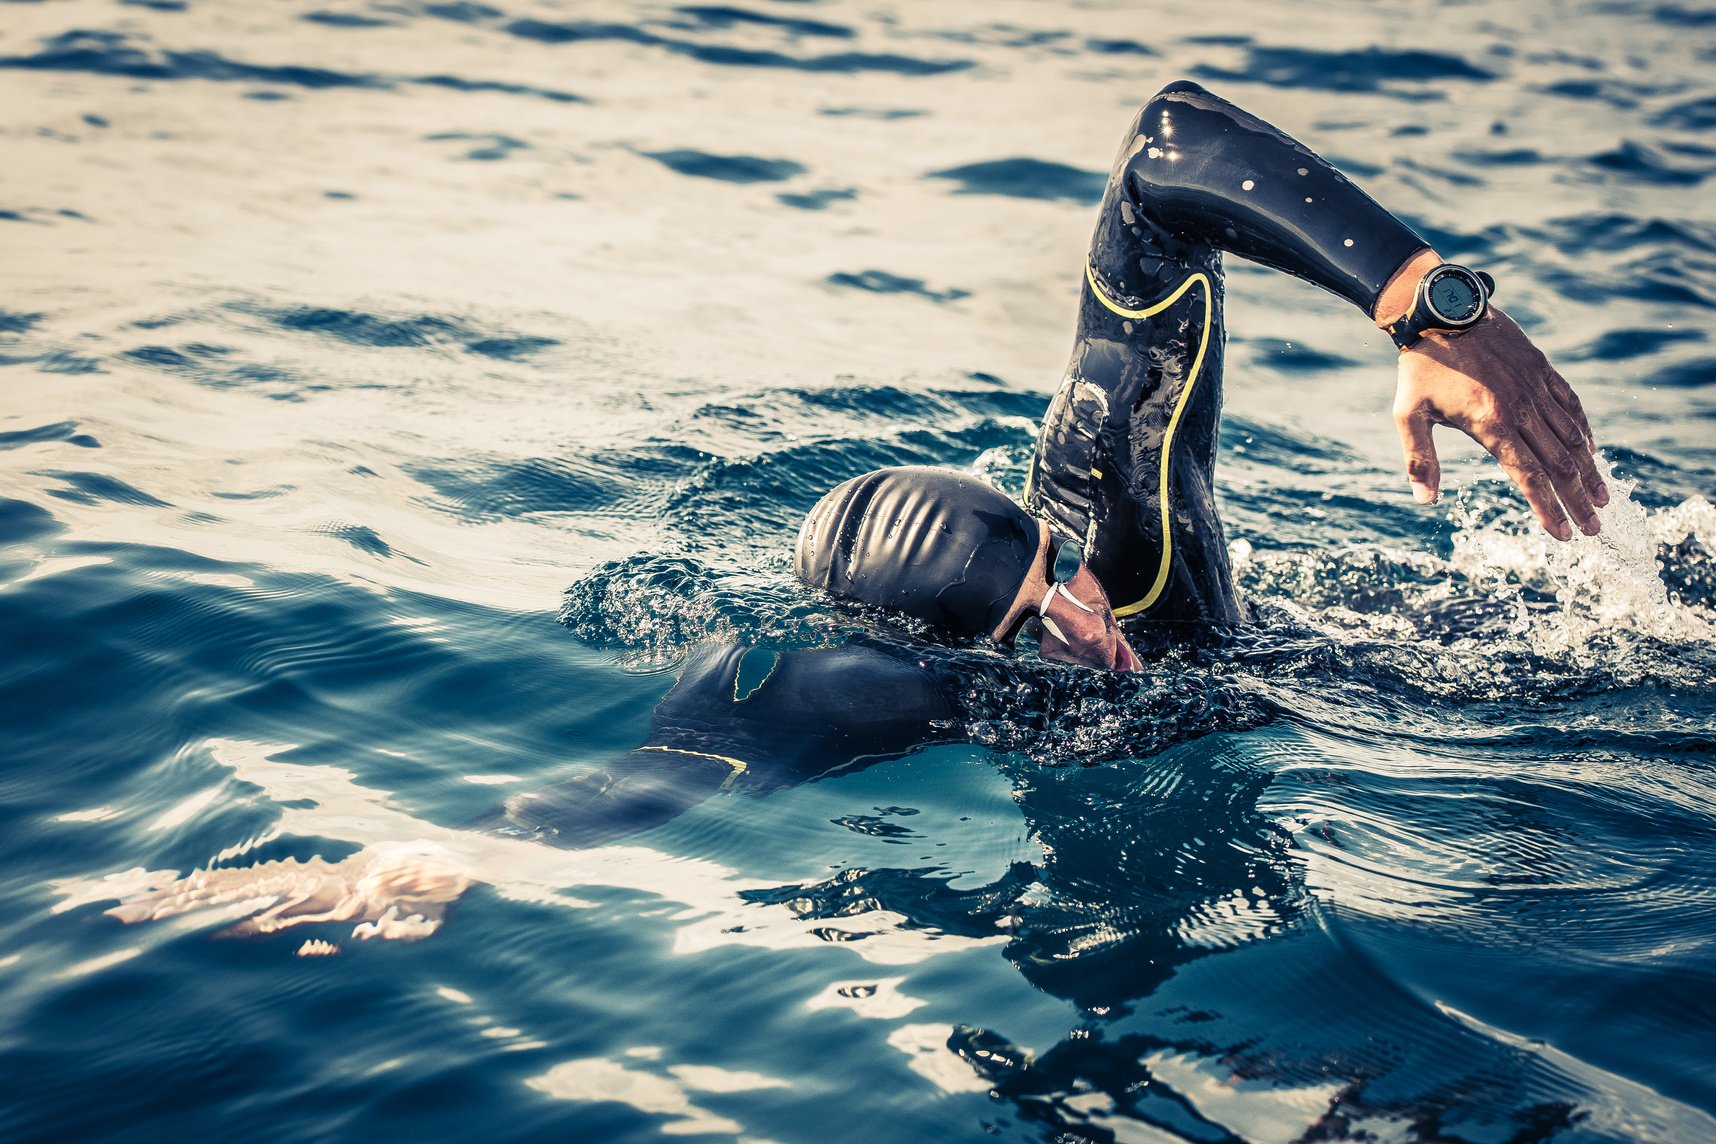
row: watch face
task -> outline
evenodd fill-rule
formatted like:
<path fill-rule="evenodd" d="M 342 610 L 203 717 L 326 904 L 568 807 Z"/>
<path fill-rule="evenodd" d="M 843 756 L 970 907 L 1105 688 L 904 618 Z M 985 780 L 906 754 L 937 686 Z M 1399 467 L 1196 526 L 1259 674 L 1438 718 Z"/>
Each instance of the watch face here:
<path fill-rule="evenodd" d="M 1455 325 L 1469 324 L 1477 318 L 1482 308 L 1483 298 L 1481 287 L 1475 280 L 1475 276 L 1461 268 L 1445 267 L 1435 273 L 1427 285 L 1426 294 L 1432 308 L 1440 319 Z"/>

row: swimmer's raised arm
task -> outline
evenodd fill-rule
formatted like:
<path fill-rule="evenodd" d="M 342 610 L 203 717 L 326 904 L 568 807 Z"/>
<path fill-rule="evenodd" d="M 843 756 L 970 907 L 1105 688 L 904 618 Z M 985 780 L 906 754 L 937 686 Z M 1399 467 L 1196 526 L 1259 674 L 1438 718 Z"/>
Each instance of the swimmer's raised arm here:
<path fill-rule="evenodd" d="M 1128 196 L 1168 235 L 1245 257 L 1307 279 L 1354 303 L 1386 330 L 1413 311 L 1421 281 L 1443 262 L 1421 238 L 1317 155 L 1273 126 L 1184 80 L 1164 88 L 1143 110 L 1121 162 Z M 1567 513 L 1589 534 L 1599 531 L 1594 505 L 1606 504 L 1609 497 L 1592 461 L 1595 442 L 1574 391 L 1508 316 L 1492 306 L 1459 333 L 1432 329 L 1401 354 L 1395 414 L 1415 495 L 1421 503 L 1434 503 L 1440 471 L 1430 431 L 1438 423 L 1460 428 L 1487 449 L 1525 493 L 1544 529 L 1568 540 Z M 1113 264 L 1093 248 L 1093 265 Z"/>

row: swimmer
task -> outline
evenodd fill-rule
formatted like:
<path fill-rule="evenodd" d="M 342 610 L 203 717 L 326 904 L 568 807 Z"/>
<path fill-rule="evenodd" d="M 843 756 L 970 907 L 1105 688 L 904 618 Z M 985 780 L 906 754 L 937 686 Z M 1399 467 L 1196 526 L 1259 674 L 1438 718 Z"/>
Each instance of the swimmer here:
<path fill-rule="evenodd" d="M 1570 519 L 1592 536 L 1609 495 L 1593 461 L 1595 442 L 1576 394 L 1508 315 L 1490 302 L 1497 285 L 1487 273 L 1452 264 L 1319 156 L 1282 132 L 1187 80 L 1164 87 L 1133 119 L 1111 172 L 1085 264 L 1075 345 L 1065 378 L 1049 402 L 1030 467 L 1023 512 L 973 479 L 933 469 L 886 469 L 840 485 L 811 510 L 799 539 L 796 570 L 808 583 L 860 601 L 896 607 L 960 635 L 1012 640 L 1025 620 L 1037 625 L 1044 656 L 1116 671 L 1137 666 L 1126 636 L 1233 627 L 1247 618 L 1235 594 L 1214 493 L 1213 469 L 1221 405 L 1224 339 L 1222 254 L 1232 253 L 1311 281 L 1361 308 L 1400 348 L 1394 415 L 1412 491 L 1421 504 L 1437 501 L 1440 470 L 1431 428 L 1452 425 L 1480 442 L 1524 493 L 1542 527 L 1561 540 L 1571 539 Z"/>
<path fill-rule="evenodd" d="M 1034 626 L 1044 657 L 1121 672 L 1140 667 L 1132 642 L 1243 624 L 1214 502 L 1213 468 L 1223 380 L 1223 251 L 1311 280 L 1358 306 L 1401 346 L 1395 417 L 1415 498 L 1434 504 L 1440 472 L 1430 430 L 1441 423 L 1466 431 L 1496 457 L 1552 536 L 1570 539 L 1569 518 L 1593 535 L 1608 494 L 1592 460 L 1595 444 L 1575 393 L 1491 297 L 1490 276 L 1444 262 L 1426 243 L 1319 157 L 1266 123 L 1186 81 L 1158 92 L 1131 124 L 1107 186 L 1085 267 L 1073 357 L 1044 417 L 1022 507 L 971 475 L 935 468 L 890 468 L 844 481 L 812 508 L 799 535 L 794 568 L 806 582 L 858 601 L 892 607 L 956 635 L 1008 641 Z M 639 747 L 564 783 L 513 797 L 472 825 L 503 836 L 570 848 L 600 845 L 662 824 L 718 791 L 766 792 L 965 738 L 984 715 L 963 705 L 1012 690 L 1003 660 L 911 645 L 876 633 L 827 648 L 776 650 L 716 642 L 695 650 Z M 114 915 L 134 922 L 204 905 L 263 900 L 268 908 L 234 932 L 276 930 L 307 921 L 359 920 L 358 936 L 418 937 L 435 930 L 466 876 L 408 848 L 284 871 L 282 862 L 225 878 L 156 879 Z M 1205 716 L 1171 737 L 1221 730 L 1220 716 Z"/>

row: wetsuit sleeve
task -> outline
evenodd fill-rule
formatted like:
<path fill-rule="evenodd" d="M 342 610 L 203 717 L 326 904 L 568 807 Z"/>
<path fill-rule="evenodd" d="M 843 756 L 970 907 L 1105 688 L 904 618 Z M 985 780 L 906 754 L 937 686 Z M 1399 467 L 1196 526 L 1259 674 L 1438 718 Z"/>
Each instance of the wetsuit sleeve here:
<path fill-rule="evenodd" d="M 1392 274 L 1413 254 L 1430 245 L 1314 152 L 1273 126 L 1187 80 L 1165 86 L 1145 107 L 1122 164 L 1131 198 L 1157 224 L 1177 238 L 1214 247 L 1309 280 L 1350 301 L 1374 318 L 1377 301 Z"/>

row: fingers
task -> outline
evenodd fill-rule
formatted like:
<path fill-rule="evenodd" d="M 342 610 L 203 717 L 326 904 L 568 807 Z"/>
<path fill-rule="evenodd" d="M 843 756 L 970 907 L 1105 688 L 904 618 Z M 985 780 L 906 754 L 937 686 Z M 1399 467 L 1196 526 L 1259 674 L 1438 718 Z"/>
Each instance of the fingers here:
<path fill-rule="evenodd" d="M 1430 432 L 1434 424 L 1447 424 L 1465 431 L 1494 456 L 1525 495 L 1542 527 L 1562 540 L 1571 539 L 1570 519 L 1589 535 L 1601 530 L 1595 509 L 1611 500 L 1594 458 L 1596 446 L 1582 405 L 1569 384 L 1505 314 L 1492 308 L 1490 319 L 1461 335 L 1427 339 L 1401 358 L 1396 418 L 1415 495 L 1420 502 L 1433 502 L 1439 470 Z"/>
<path fill-rule="evenodd" d="M 1547 388 L 1557 404 L 1570 418 L 1576 426 L 1588 452 L 1595 452 L 1597 447 L 1580 400 L 1570 384 L 1552 367 L 1547 367 Z"/>
<path fill-rule="evenodd" d="M 1560 540 L 1570 540 L 1572 532 L 1558 498 L 1553 480 L 1535 454 L 1512 429 L 1490 430 L 1477 425 L 1470 433 L 1498 462 L 1506 473 L 1524 493 L 1542 527 Z"/>
<path fill-rule="evenodd" d="M 1417 502 L 1424 505 L 1434 504 L 1439 498 L 1440 468 L 1432 437 L 1433 423 L 1426 410 L 1419 409 L 1397 412 L 1396 423 L 1401 437 L 1407 475 Z"/>
<path fill-rule="evenodd" d="M 1592 503 L 1600 508 L 1609 502 L 1609 493 L 1596 467 L 1593 450 L 1585 432 L 1565 407 L 1555 400 L 1538 402 L 1537 410 L 1560 444 L 1564 446 L 1578 469 L 1580 482 Z"/>
<path fill-rule="evenodd" d="M 1587 535 L 1596 535 L 1600 530 L 1600 524 L 1587 487 L 1585 469 L 1591 468 L 1591 457 L 1578 443 L 1570 446 L 1547 425 L 1538 408 L 1527 408 L 1519 419 L 1520 437 L 1547 474 L 1564 509 Z"/>

